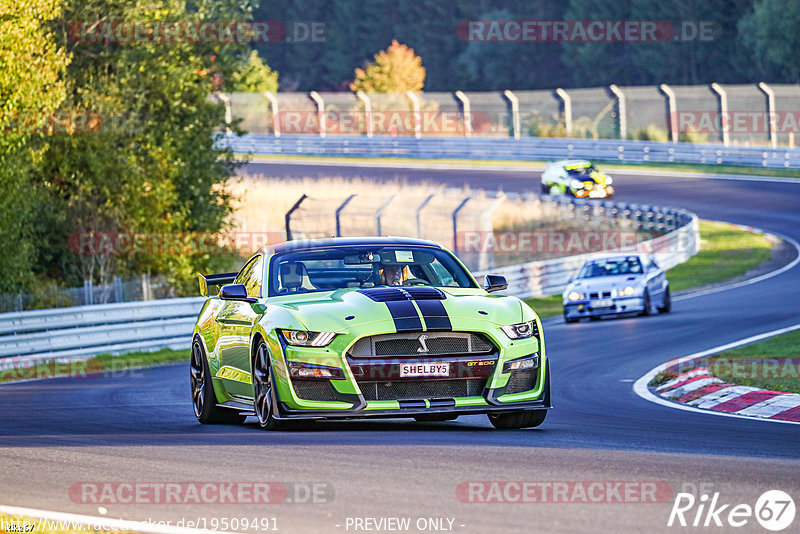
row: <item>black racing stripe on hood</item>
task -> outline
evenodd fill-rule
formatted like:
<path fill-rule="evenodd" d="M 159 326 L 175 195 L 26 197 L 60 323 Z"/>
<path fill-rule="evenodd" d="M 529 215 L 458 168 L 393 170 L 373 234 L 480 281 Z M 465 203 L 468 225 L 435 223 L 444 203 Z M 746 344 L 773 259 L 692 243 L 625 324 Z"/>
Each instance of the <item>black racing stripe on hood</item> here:
<path fill-rule="evenodd" d="M 363 289 L 358 290 L 358 292 L 377 302 L 384 302 L 408 300 L 413 300 L 417 301 L 424 300 L 444 300 L 447 296 L 440 290 L 433 287 L 427 287 L 411 286 L 407 287 L 399 286 L 392 286 L 390 287 L 379 287 Z"/>
<path fill-rule="evenodd" d="M 438 300 L 418 300 L 416 303 L 424 319 L 427 330 L 431 330 L 448 331 L 452 330 L 452 325 L 442 302 Z"/>
<path fill-rule="evenodd" d="M 387 307 L 394 321 L 397 332 L 412 331 L 417 331 L 422 330 L 422 323 L 413 302 L 406 300 L 401 301 L 390 301 L 386 302 Z"/>

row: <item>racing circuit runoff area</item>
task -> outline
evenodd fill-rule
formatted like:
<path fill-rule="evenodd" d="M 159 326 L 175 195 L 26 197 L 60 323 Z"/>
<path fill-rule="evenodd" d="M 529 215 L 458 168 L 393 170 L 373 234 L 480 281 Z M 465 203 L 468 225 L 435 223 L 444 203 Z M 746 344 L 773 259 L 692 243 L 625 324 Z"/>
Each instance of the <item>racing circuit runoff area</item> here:
<path fill-rule="evenodd" d="M 190 405 L 187 364 L 132 371 L 124 375 L 0 385 L 3 411 L 0 482 L 1 504 L 91 516 L 100 528 L 115 518 L 144 522 L 132 526 L 153 532 L 226 531 L 341 532 L 727 532 L 798 531 L 794 505 L 800 500 L 800 425 L 696 413 L 649 402 L 634 393 L 633 382 L 666 361 L 795 324 L 800 316 L 800 266 L 757 281 L 676 296 L 671 314 L 564 325 L 561 319 L 544 320 L 544 333 L 552 369 L 552 411 L 539 429 L 494 431 L 483 416 L 464 416 L 453 422 L 423 423 L 401 420 L 323 422 L 287 432 L 261 432 L 253 422 L 242 427 L 197 425 Z M 743 224 L 800 241 L 800 181 L 637 172 L 614 172 L 617 200 L 685 208 L 703 218 Z M 538 173 L 525 169 L 473 169 L 378 167 L 277 162 L 250 164 L 244 172 L 280 178 L 361 177 L 522 192 L 537 187 Z M 21 515 L 17 509 L 0 508 L 0 520 L 7 514 Z"/>

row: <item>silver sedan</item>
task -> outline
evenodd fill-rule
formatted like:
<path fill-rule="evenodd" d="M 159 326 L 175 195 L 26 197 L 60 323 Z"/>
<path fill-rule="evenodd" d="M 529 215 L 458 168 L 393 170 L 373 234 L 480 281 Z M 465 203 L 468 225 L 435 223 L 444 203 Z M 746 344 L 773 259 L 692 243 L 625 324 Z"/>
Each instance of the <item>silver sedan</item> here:
<path fill-rule="evenodd" d="M 584 264 L 576 276 L 571 279 L 563 294 L 564 318 L 567 323 L 575 322 L 584 317 L 593 318 L 604 316 L 625 314 L 650 315 L 656 311 L 667 314 L 671 309 L 671 300 L 668 280 L 664 272 L 648 254 L 627 254 L 623 253 L 590 258 Z"/>

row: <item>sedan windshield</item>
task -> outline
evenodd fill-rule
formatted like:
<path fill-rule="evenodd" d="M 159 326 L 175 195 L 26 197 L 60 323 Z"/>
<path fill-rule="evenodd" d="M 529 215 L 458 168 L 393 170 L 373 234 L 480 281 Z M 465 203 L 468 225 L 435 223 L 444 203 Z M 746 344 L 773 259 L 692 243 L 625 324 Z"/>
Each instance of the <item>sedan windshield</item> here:
<path fill-rule="evenodd" d="M 477 287 L 468 272 L 446 251 L 434 248 L 409 246 L 360 246 L 354 246 L 284 252 L 274 256 L 270 262 L 269 291 L 270 296 L 351 288 L 366 288 L 382 286 L 413 286 L 458 287 L 464 288 Z"/>
<path fill-rule="evenodd" d="M 610 259 L 600 260 L 596 260 L 585 263 L 580 272 L 577 278 L 590 278 L 604 276 L 620 275 L 639 274 L 643 272 L 641 261 L 638 257 L 633 256 L 631 257 Z"/>

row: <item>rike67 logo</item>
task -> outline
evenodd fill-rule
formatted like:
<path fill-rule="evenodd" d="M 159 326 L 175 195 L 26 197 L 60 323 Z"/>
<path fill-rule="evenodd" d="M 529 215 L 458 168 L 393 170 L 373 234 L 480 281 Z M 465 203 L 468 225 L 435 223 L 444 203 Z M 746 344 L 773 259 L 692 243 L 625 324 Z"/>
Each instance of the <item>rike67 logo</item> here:
<path fill-rule="evenodd" d="M 730 503 L 723 503 L 720 499 L 720 493 L 716 492 L 711 495 L 704 493 L 697 499 L 694 494 L 681 492 L 677 494 L 668 521 L 667 526 L 720 527 L 727 526 L 738 528 L 750 524 L 753 518 L 765 529 L 772 531 L 782 531 L 791 526 L 794 520 L 796 511 L 794 500 L 786 492 L 779 490 L 769 490 L 762 494 L 756 501 L 754 506 L 744 503 L 734 505 Z"/>

